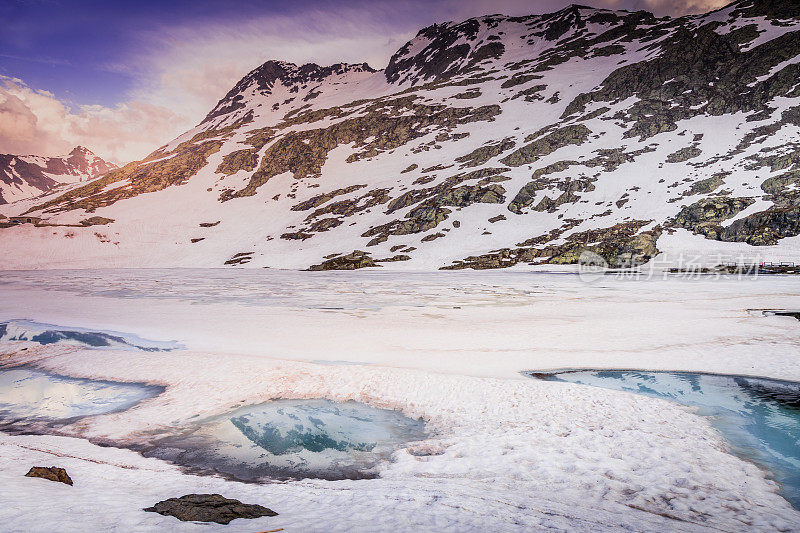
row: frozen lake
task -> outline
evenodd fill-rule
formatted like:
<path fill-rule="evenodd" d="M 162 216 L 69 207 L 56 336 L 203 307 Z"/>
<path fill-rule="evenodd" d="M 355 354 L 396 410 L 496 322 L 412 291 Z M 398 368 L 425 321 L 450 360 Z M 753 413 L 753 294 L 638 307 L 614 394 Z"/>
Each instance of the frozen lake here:
<path fill-rule="evenodd" d="M 795 277 L 783 276 L 736 279 L 661 277 L 634 279 L 606 276 L 588 283 L 571 274 L 516 272 L 511 271 L 419 273 L 363 272 L 304 272 L 228 269 L 143 269 L 0 272 L 0 322 L 22 319 L 76 331 L 125 332 L 169 348 L 178 343 L 190 350 L 309 361 L 384 364 L 446 372 L 510 378 L 530 368 L 595 367 L 599 356 L 609 365 L 623 367 L 694 370 L 782 375 L 800 381 L 800 367 L 786 364 L 800 337 L 798 323 L 790 317 L 750 315 L 746 309 L 793 309 L 800 300 L 800 285 Z M 753 359 L 750 347 L 755 338 L 769 343 L 769 349 Z M 725 364 L 716 356 L 724 351 L 727 357 Z"/>
<path fill-rule="evenodd" d="M 405 273 L 389 272 L 303 272 L 226 269 L 141 270 L 0 272 L 0 322 L 9 325 L 0 339 L 0 363 L 65 376 L 79 376 L 103 383 L 160 383 L 164 391 L 129 408 L 83 417 L 59 428 L 59 435 L 0 434 L 0 501 L 0 521 L 20 531 L 34 513 L 51 530 L 164 530 L 163 517 L 140 511 L 158 500 L 190 493 L 213 493 L 264 504 L 280 513 L 265 528 L 310 531 L 397 530 L 397 516 L 403 516 L 403 530 L 506 531 L 616 531 L 634 524 L 643 531 L 790 531 L 800 529 L 800 516 L 762 469 L 735 454 L 709 419 L 673 402 L 586 385 L 531 380 L 519 372 L 564 368 L 623 368 L 748 375 L 800 381 L 800 323 L 793 316 L 765 315 L 764 310 L 798 309 L 800 288 L 796 278 L 776 276 L 753 279 L 601 277 L 590 282 L 568 273 L 490 272 Z M 52 486 L 23 477 L 30 465 L 55 464 L 67 468 L 78 488 L 66 502 Z M 69 512 L 76 505 L 94 510 L 89 528 L 84 515 Z M 231 524 L 226 531 L 265 529 L 261 524 Z M 23 411 L 20 416 L 36 416 L 33 399 Z M 75 408 L 93 404 L 82 391 Z M 215 530 L 187 523 L 180 530 Z M 287 482 L 261 482 L 283 476 Z"/>
<path fill-rule="evenodd" d="M 679 372 L 609 371 L 569 371 L 534 374 L 539 379 L 569 382 L 643 394 L 697 407 L 699 414 L 709 417 L 730 443 L 736 453 L 749 459 L 772 472 L 781 486 L 782 493 L 796 508 L 800 508 L 800 383 L 758 378 Z"/>

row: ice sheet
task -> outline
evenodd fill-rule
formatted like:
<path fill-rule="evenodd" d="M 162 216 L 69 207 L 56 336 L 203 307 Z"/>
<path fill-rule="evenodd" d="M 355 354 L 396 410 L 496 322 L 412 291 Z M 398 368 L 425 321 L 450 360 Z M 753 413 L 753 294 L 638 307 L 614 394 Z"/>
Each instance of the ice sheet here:
<path fill-rule="evenodd" d="M 427 438 L 400 446 L 378 470 L 377 479 L 251 484 L 185 475 L 164 462 L 63 437 L 0 437 L 0 480 L 0 498 L 10 503 L 0 514 L 12 531 L 24 529 L 32 512 L 52 531 L 80 528 L 156 531 L 171 527 L 162 517 L 143 517 L 140 509 L 162 499 L 204 489 L 268 506 L 282 514 L 274 520 L 232 525 L 228 530 L 265 530 L 281 527 L 312 531 L 395 531 L 400 530 L 527 531 L 551 527 L 574 531 L 612 531 L 635 524 L 642 531 L 749 530 L 792 530 L 800 526 L 800 518 L 758 467 L 730 454 L 720 433 L 690 409 L 656 399 L 573 384 L 536 382 L 519 375 L 521 370 L 586 367 L 716 371 L 799 379 L 800 324 L 792 317 L 764 316 L 749 309 L 796 309 L 800 290 L 794 278 L 776 277 L 742 281 L 680 278 L 637 280 L 603 278 L 590 285 L 571 275 L 510 272 L 431 274 L 169 271 L 9 274 L 0 288 L 0 316 L 26 316 L 35 321 L 106 331 L 128 331 L 149 339 L 176 339 L 188 348 L 169 352 L 124 351 L 26 343 L 4 346 L 3 362 L 34 363 L 51 371 L 78 377 L 165 384 L 165 392 L 129 410 L 91 417 L 61 430 L 104 444 L 112 440 L 142 445 L 203 419 L 278 398 L 359 401 L 378 408 L 397 409 L 410 418 L 424 417 L 431 433 Z M 69 501 L 59 496 L 59 489 L 21 476 L 35 461 L 64 464 L 78 481 Z M 67 517 L 72 504 L 98 511 L 84 524 Z M 177 523 L 176 530 L 202 527 Z"/>

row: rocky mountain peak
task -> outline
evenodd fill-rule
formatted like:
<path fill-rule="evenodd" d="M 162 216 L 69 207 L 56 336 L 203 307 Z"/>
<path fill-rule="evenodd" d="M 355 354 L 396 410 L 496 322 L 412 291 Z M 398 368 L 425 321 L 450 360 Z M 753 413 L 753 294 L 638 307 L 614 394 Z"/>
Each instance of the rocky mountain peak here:
<path fill-rule="evenodd" d="M 542 19 L 546 26 L 544 34 L 545 39 L 552 41 L 556 41 L 569 31 L 575 29 L 585 28 L 586 22 L 582 15 L 582 11 L 594 11 L 594 8 L 573 4 L 563 9 L 550 15 L 544 15 Z"/>
<path fill-rule="evenodd" d="M 113 164 L 105 161 L 83 146 L 76 146 L 69 154 L 55 157 L 23 156 L 8 154 L 0 154 L 0 204 L 39 195 L 66 183 L 86 181 L 100 176 L 118 167 Z"/>
<path fill-rule="evenodd" d="M 328 66 L 321 66 L 313 63 L 309 63 L 299 66 L 288 61 L 269 60 L 250 72 L 236 84 L 205 118 L 202 123 L 206 123 L 215 118 L 246 107 L 246 101 L 249 96 L 259 95 L 263 96 L 271 94 L 274 87 L 278 82 L 292 90 L 292 86 L 300 86 L 320 82 L 333 75 L 340 75 L 349 72 L 364 72 L 373 73 L 377 71 L 365 63 L 355 64 L 339 63 Z"/>
<path fill-rule="evenodd" d="M 736 0 L 723 10 L 733 6 L 731 14 L 733 16 L 756 17 L 761 16 L 771 20 L 787 20 L 800 18 L 800 3 L 796 0 Z"/>
<path fill-rule="evenodd" d="M 93 156 L 96 154 L 94 154 L 87 148 L 83 146 L 79 145 L 78 145 L 68 154 L 71 155 L 82 155 Z"/>
<path fill-rule="evenodd" d="M 498 35 L 481 35 L 509 18 L 501 15 L 492 15 L 484 17 L 473 18 L 460 23 L 449 22 L 430 26 L 422 29 L 416 36 L 397 51 L 391 58 L 385 71 L 386 81 L 396 84 L 409 83 L 413 85 L 420 83 L 448 79 L 461 72 L 483 59 L 500 57 L 505 49 Z"/>

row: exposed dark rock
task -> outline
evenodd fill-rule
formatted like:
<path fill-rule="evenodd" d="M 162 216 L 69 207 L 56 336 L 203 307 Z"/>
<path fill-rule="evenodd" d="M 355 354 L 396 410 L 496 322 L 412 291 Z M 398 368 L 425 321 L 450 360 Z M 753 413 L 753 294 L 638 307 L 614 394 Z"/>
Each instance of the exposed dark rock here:
<path fill-rule="evenodd" d="M 744 242 L 756 246 L 775 245 L 782 238 L 800 235 L 800 204 L 787 208 L 774 207 L 764 211 L 758 212 L 733 222 L 719 234 L 719 240 L 734 242 Z"/>
<path fill-rule="evenodd" d="M 234 266 L 249 263 L 252 259 L 254 252 L 241 252 L 243 253 L 238 253 L 224 263 L 226 265 L 230 265 Z"/>
<path fill-rule="evenodd" d="M 220 200 L 225 201 L 235 198 L 255 195 L 257 189 L 274 176 L 288 171 L 292 172 L 295 179 L 318 178 L 329 152 L 340 145 L 353 143 L 358 151 L 347 158 L 348 162 L 374 157 L 385 151 L 397 148 L 433 130 L 448 130 L 458 125 L 478 121 L 490 121 L 501 112 L 498 105 L 475 108 L 417 104 L 413 95 L 400 98 L 373 100 L 361 113 L 323 128 L 298 131 L 289 131 L 280 136 L 266 151 L 257 170 L 243 189 L 221 195 Z M 330 115 L 339 116 L 343 113 L 341 109 L 333 108 L 296 116 L 291 123 L 313 122 Z"/>
<path fill-rule="evenodd" d="M 445 236 L 445 234 L 441 232 L 437 232 L 432 234 L 427 235 L 421 239 L 421 242 L 428 242 Z"/>
<path fill-rule="evenodd" d="M 501 141 L 485 145 L 475 149 L 469 154 L 456 158 L 455 161 L 462 163 L 461 168 L 480 166 L 492 158 L 515 147 L 515 142 L 510 138 L 506 138 Z"/>
<path fill-rule="evenodd" d="M 477 98 L 481 96 L 480 90 L 476 89 L 470 89 L 470 90 L 453 95 L 453 98 L 458 99 L 470 99 Z"/>
<path fill-rule="evenodd" d="M 647 138 L 662 132 L 675 130 L 677 121 L 704 114 L 715 116 L 738 112 L 761 111 L 766 103 L 777 96 L 795 96 L 800 93 L 796 81 L 800 75 L 800 65 L 790 65 L 772 74 L 772 68 L 800 53 L 800 32 L 791 32 L 746 51 L 740 51 L 740 45 L 752 41 L 758 34 L 753 25 L 740 28 L 723 35 L 714 31 L 719 23 L 710 23 L 697 28 L 690 25 L 680 27 L 660 45 L 662 51 L 652 59 L 621 67 L 613 72 L 602 82 L 597 90 L 579 95 L 566 108 L 563 118 L 582 111 L 589 102 L 617 102 L 636 96 L 639 101 L 622 114 L 622 118 L 633 123 L 624 136 Z M 679 19 L 675 24 L 681 24 L 684 19 Z"/>
<path fill-rule="evenodd" d="M 515 74 L 507 80 L 501 84 L 501 88 L 508 88 L 523 84 L 533 80 L 543 79 L 543 76 L 538 74 Z"/>
<path fill-rule="evenodd" d="M 767 199 L 771 200 L 778 208 L 785 208 L 800 204 L 800 170 L 793 170 L 767 179 L 761 185 L 761 189 L 768 195 Z"/>
<path fill-rule="evenodd" d="M 51 481 L 63 483 L 69 485 L 73 485 L 73 481 L 67 473 L 65 469 L 57 467 L 32 467 L 25 476 L 28 477 L 36 477 L 46 479 Z"/>
<path fill-rule="evenodd" d="M 684 162 L 690 159 L 698 157 L 702 154 L 701 150 L 695 147 L 686 147 L 668 155 L 665 161 L 668 163 L 677 163 Z"/>
<path fill-rule="evenodd" d="M 315 265 L 310 266 L 308 270 L 313 271 L 336 270 L 353 270 L 363 268 L 380 266 L 373 259 L 369 257 L 369 252 L 356 250 L 349 254 L 332 258 Z"/>
<path fill-rule="evenodd" d="M 94 216 L 80 221 L 80 224 L 84 226 L 105 225 L 109 224 L 114 222 L 115 220 L 110 218 L 98 216 Z"/>
<path fill-rule="evenodd" d="M 571 125 L 562 128 L 542 136 L 519 149 L 500 161 L 504 164 L 514 167 L 532 163 L 536 161 L 540 158 L 568 145 L 577 145 L 581 144 L 587 140 L 592 131 L 583 125 Z"/>
<path fill-rule="evenodd" d="M 244 170 L 249 172 L 255 169 L 258 163 L 258 155 L 256 150 L 246 150 L 233 151 L 222 158 L 224 159 L 217 168 L 215 172 L 227 175 L 232 175 L 240 170 Z"/>
<path fill-rule="evenodd" d="M 337 189 L 333 191 L 319 195 L 317 195 L 305 201 L 291 207 L 291 211 L 301 211 L 313 209 L 327 202 L 336 196 L 347 194 L 365 187 L 367 185 L 354 185 L 341 189 Z"/>
<path fill-rule="evenodd" d="M 709 238 L 719 240 L 723 231 L 720 223 L 733 217 L 741 211 L 754 203 L 753 198 L 741 198 L 716 197 L 703 199 L 683 208 L 675 218 L 674 225 L 704 235 Z"/>
<path fill-rule="evenodd" d="M 391 83 L 401 83 L 409 81 L 415 84 L 422 81 L 449 79 L 466 67 L 465 63 L 472 50 L 470 44 L 454 44 L 463 37 L 467 41 L 475 41 L 481 24 L 474 18 L 458 24 L 451 23 L 437 24 L 424 28 L 417 34 L 417 38 L 425 38 L 430 42 L 414 56 L 409 55 L 412 43 L 407 43 L 392 56 L 384 72 L 387 80 Z M 503 53 L 501 49 L 481 53 L 483 58 L 490 57 L 498 52 Z"/>
<path fill-rule="evenodd" d="M 542 212 L 553 212 L 560 206 L 569 203 L 574 203 L 580 199 L 576 192 L 594 191 L 593 179 L 568 179 L 552 182 L 541 179 L 531 181 L 522 188 L 508 206 L 509 211 L 520 215 L 523 209 L 533 204 L 538 191 L 554 189 L 562 191 L 553 199 L 548 195 L 543 197 L 532 210 Z"/>
<path fill-rule="evenodd" d="M 646 263 L 658 253 L 655 243 L 662 232 L 660 226 L 648 231 L 639 231 L 648 221 L 631 221 L 606 228 L 585 231 L 568 236 L 564 244 L 540 246 L 540 243 L 547 243 L 557 238 L 560 232 L 541 236 L 519 244 L 517 248 L 505 248 L 478 256 L 471 256 L 447 266 L 441 267 L 442 270 L 453 270 L 469 268 L 478 270 L 487 269 L 506 268 L 522 262 L 536 261 L 541 263 L 562 264 L 574 264 L 579 262 L 584 254 L 591 253 L 600 258 L 610 267 L 630 267 Z"/>
<path fill-rule="evenodd" d="M 269 60 L 249 73 L 236 84 L 205 118 L 202 123 L 206 123 L 216 118 L 233 112 L 245 107 L 243 102 L 245 91 L 254 86 L 262 94 L 270 94 L 276 82 L 280 81 L 287 86 L 321 81 L 335 74 L 342 74 L 348 72 L 377 72 L 366 63 L 356 64 L 348 64 L 340 63 L 326 67 L 310 63 L 300 66 L 288 62 Z"/>
<path fill-rule="evenodd" d="M 725 176 L 730 173 L 715 173 L 712 177 L 701 180 L 692 184 L 690 188 L 690 194 L 707 194 L 712 192 L 721 186 L 724 182 Z"/>
<path fill-rule="evenodd" d="M 464 207 L 477 203 L 505 203 L 505 190 L 501 185 L 493 184 L 487 186 L 473 185 L 466 185 L 448 189 L 449 182 L 429 190 L 419 191 L 410 191 L 389 204 L 389 212 L 414 204 L 434 191 L 439 192 L 434 196 L 430 197 L 408 212 L 403 220 L 395 220 L 372 228 L 363 233 L 362 237 L 375 237 L 366 245 L 371 247 L 387 240 L 389 235 L 404 235 L 424 232 L 434 228 L 448 217 L 452 210 L 443 207 Z"/>
<path fill-rule="evenodd" d="M 153 507 L 145 508 L 144 511 L 157 513 L 166 516 L 172 516 L 182 521 L 214 522 L 221 524 L 229 524 L 232 520 L 240 518 L 249 519 L 277 516 L 276 512 L 257 504 L 244 504 L 238 500 L 226 498 L 219 494 L 190 494 L 177 498 L 172 498 L 156 503 Z"/>
<path fill-rule="evenodd" d="M 399 255 L 392 256 L 387 258 L 374 260 L 376 263 L 381 262 L 389 262 L 406 261 L 411 259 L 411 257 L 407 255 L 403 254 L 399 254 Z"/>

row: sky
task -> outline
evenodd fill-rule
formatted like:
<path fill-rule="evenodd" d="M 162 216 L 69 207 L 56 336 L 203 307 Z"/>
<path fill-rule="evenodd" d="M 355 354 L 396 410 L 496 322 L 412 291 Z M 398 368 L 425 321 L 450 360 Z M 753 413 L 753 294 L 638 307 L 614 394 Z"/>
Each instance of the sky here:
<path fill-rule="evenodd" d="M 367 62 L 375 68 L 384 68 L 392 54 L 422 28 L 434 23 L 496 13 L 518 15 L 553 12 L 577 0 L 138 0 L 0 0 L 0 153 L 51 155 L 67 154 L 75 145 L 84 145 L 102 157 L 119 164 L 139 159 L 200 122 L 217 101 L 245 74 L 268 59 L 280 59 L 298 63 Z M 607 8 L 651 11 L 660 16 L 704 12 L 723 6 L 728 0 L 579 0 L 580 4 Z"/>

